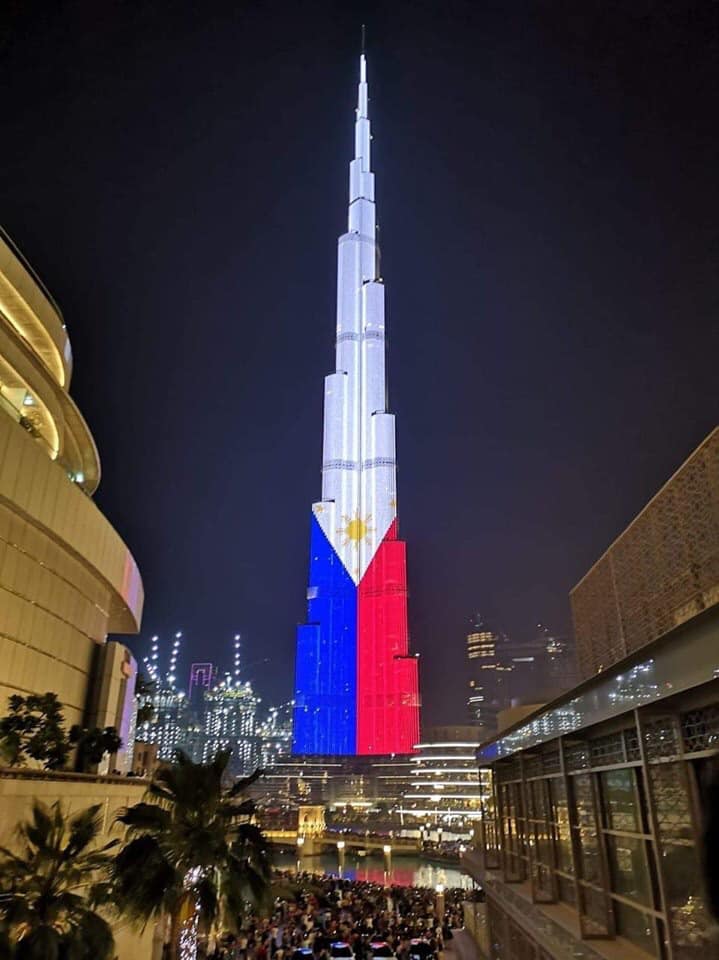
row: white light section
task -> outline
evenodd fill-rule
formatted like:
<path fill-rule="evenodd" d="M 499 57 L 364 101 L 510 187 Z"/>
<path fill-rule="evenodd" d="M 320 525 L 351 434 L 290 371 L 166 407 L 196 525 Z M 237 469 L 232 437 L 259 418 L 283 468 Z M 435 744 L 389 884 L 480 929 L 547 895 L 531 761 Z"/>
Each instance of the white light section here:
<path fill-rule="evenodd" d="M 444 810 L 438 810 L 437 808 L 419 809 L 401 807 L 398 811 L 403 814 L 419 817 L 434 816 L 438 814 L 442 816 L 450 816 L 461 817 L 465 819 L 475 819 L 479 820 L 483 819 L 481 811 L 469 810 L 454 810 L 450 811 Z"/>
<path fill-rule="evenodd" d="M 419 767 L 414 767 L 412 770 L 412 774 L 416 776 L 423 774 L 434 774 L 441 775 L 459 773 L 466 773 L 476 775 L 478 771 L 478 767 L 476 765 L 461 768 L 451 767 L 441 768 Z"/>
<path fill-rule="evenodd" d="M 474 794 L 445 794 L 443 793 L 439 795 L 435 793 L 429 794 L 423 794 L 417 793 L 407 797 L 408 800 L 415 796 L 418 799 L 426 799 L 433 800 L 439 803 L 446 800 L 479 800 L 484 799 L 487 795 L 486 793 Z"/>
<path fill-rule="evenodd" d="M 365 62 L 362 58 L 355 127 L 355 155 L 350 164 L 348 226 L 338 243 L 337 330 L 335 370 L 325 378 L 322 500 L 313 505 L 314 516 L 354 582 L 358 583 L 396 516 L 395 417 L 386 411 L 385 334 L 384 286 L 378 274 L 374 182 L 370 159 L 371 140 Z"/>
<path fill-rule="evenodd" d="M 446 748 L 456 747 L 457 748 L 478 747 L 479 743 L 477 742 L 474 741 L 470 742 L 446 742 L 422 743 L 414 745 L 414 749 L 423 749 Z"/>
<path fill-rule="evenodd" d="M 459 781 L 455 780 L 429 781 L 413 781 L 411 785 L 414 787 L 428 786 L 426 787 L 439 787 L 443 788 L 447 786 L 474 786 L 479 785 L 479 777 L 477 777 L 473 780 L 469 780 Z"/>
<path fill-rule="evenodd" d="M 427 761 L 432 762 L 439 760 L 453 760 L 457 761 L 464 760 L 474 762 L 476 762 L 476 757 L 473 755 L 460 755 L 455 754 L 451 755 L 433 755 L 425 757 L 420 757 L 412 758 L 412 762 L 416 764 Z"/>

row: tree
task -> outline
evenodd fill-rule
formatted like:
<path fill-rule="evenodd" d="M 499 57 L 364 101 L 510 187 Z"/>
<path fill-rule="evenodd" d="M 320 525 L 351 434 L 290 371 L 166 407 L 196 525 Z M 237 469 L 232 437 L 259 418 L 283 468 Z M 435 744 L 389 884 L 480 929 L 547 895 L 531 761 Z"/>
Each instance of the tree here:
<path fill-rule="evenodd" d="M 99 848 L 94 846 L 101 829 L 100 805 L 92 806 L 69 818 L 58 801 L 49 808 L 36 800 L 29 820 L 20 824 L 18 830 L 22 853 L 16 854 L 0 846 L 0 949 L 17 960 L 109 960 L 114 954 L 114 941 L 110 925 L 93 907 L 93 884 L 107 868 L 112 858 L 109 852 L 120 841 L 114 840 Z"/>
<path fill-rule="evenodd" d="M 151 702 L 146 702 L 138 707 L 136 720 L 136 724 L 139 726 L 143 724 L 152 722 L 155 717 L 155 710 Z"/>
<path fill-rule="evenodd" d="M 98 766 L 106 754 L 115 754 L 122 746 L 122 740 L 119 736 L 115 727 L 111 726 L 101 729 L 96 727 L 90 729 L 75 725 L 70 730 L 70 742 L 77 745 L 78 750 L 77 763 L 78 770 L 86 772 L 90 766 Z"/>
<path fill-rule="evenodd" d="M 155 681 L 151 679 L 147 679 L 144 674 L 138 671 L 135 684 L 135 696 L 138 702 L 138 707 L 136 721 L 138 726 L 152 721 L 155 716 L 155 711 L 152 699 L 156 692 L 157 685 Z"/>
<path fill-rule="evenodd" d="M 151 679 L 147 679 L 142 672 L 138 672 L 136 677 L 135 688 L 135 696 L 139 698 L 151 698 L 155 694 L 157 686 L 156 682 Z"/>
<path fill-rule="evenodd" d="M 48 692 L 44 694 L 32 694 L 25 697 L 14 695 L 9 698 L 9 714 L 0 720 L 0 753 L 4 761 L 15 767 L 31 759 L 41 762 L 45 769 L 58 769 L 64 766 L 71 750 L 63 724 L 62 706 L 54 693 Z"/>
<path fill-rule="evenodd" d="M 161 767 L 147 791 L 146 800 L 123 811 L 117 819 L 127 827 L 127 843 L 114 861 L 111 878 L 112 899 L 123 913 L 138 922 L 170 917 L 166 943 L 168 960 L 177 960 L 183 924 L 195 919 L 201 934 L 208 935 L 214 927 L 233 931 L 247 901 L 259 904 L 269 889 L 270 865 L 267 842 L 260 829 L 252 823 L 255 802 L 242 796 L 249 785 L 260 776 L 260 771 L 228 788 L 222 787 L 231 751 L 220 751 L 211 763 L 195 764 L 180 750 L 174 764 Z"/>

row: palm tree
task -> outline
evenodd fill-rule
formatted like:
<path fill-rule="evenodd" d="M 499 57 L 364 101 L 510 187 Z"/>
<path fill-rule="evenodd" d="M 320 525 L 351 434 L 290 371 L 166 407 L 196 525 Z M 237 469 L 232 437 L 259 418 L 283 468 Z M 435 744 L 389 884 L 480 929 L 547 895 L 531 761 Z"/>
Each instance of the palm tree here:
<path fill-rule="evenodd" d="M 94 846 L 101 829 L 100 805 L 91 806 L 70 818 L 58 801 L 49 807 L 35 800 L 30 819 L 18 826 L 20 854 L 0 847 L 0 955 L 25 960 L 107 960 L 114 955 L 114 940 L 110 926 L 93 908 L 94 885 L 111 860 L 108 851 L 120 842 L 116 839 L 99 848 Z"/>
<path fill-rule="evenodd" d="M 220 751 L 209 764 L 195 764 L 180 750 L 175 763 L 160 768 L 146 794 L 146 800 L 123 811 L 117 819 L 127 827 L 127 842 L 112 865 L 112 896 L 120 912 L 143 925 L 152 919 L 170 918 L 166 946 L 168 960 L 177 960 L 182 926 L 195 921 L 201 934 L 208 935 L 214 927 L 233 930 L 247 902 L 259 903 L 269 890 L 270 865 L 267 842 L 259 828 L 252 823 L 255 802 L 242 796 L 248 787 L 260 776 L 260 771 L 228 788 L 222 787 L 231 751 Z"/>

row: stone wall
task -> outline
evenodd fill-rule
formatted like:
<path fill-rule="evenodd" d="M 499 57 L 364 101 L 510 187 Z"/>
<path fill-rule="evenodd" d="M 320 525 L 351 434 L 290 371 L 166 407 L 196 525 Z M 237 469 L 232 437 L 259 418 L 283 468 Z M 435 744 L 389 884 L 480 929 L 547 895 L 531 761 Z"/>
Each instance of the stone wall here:
<path fill-rule="evenodd" d="M 16 842 L 15 833 L 17 824 L 29 816 L 35 798 L 48 805 L 59 799 L 68 810 L 75 812 L 95 804 L 100 804 L 103 830 L 102 842 L 122 835 L 122 829 L 115 821 L 118 810 L 141 800 L 147 786 L 147 781 L 121 777 L 97 777 L 81 774 L 18 770 L 0 767 L 0 845 L 11 847 Z M 114 927 L 118 960 L 160 960 L 161 948 L 154 931 L 149 927 L 143 932 L 135 931 L 122 922 Z"/>

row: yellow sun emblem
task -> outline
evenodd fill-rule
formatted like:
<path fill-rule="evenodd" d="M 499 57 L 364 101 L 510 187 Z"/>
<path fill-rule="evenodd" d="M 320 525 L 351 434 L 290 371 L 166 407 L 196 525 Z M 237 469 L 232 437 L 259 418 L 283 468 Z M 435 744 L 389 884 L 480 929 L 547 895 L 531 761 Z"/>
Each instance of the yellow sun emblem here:
<path fill-rule="evenodd" d="M 359 546 L 360 542 L 370 543 L 370 535 L 375 529 L 369 525 L 372 519 L 371 515 L 361 519 L 358 509 L 353 516 L 342 515 L 342 520 L 343 526 L 337 531 L 344 538 L 342 542 L 343 547 L 349 544 L 355 544 Z"/>

